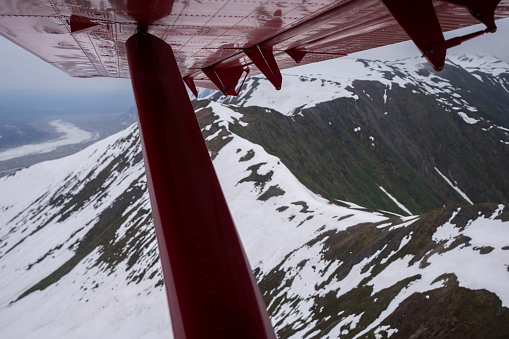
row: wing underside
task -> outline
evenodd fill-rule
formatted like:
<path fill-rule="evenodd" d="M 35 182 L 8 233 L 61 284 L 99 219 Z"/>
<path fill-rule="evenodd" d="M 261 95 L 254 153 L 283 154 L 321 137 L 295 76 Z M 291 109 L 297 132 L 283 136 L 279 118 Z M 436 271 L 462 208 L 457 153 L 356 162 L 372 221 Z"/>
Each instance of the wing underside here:
<path fill-rule="evenodd" d="M 421 0 L 412 2 L 401 0 L 342 0 L 338 1 L 320 0 L 309 1 L 301 0 L 269 1 L 243 0 L 186 0 L 164 1 L 110 0 L 9 0 L 0 2 L 0 34 L 74 77 L 106 77 L 129 78 L 129 72 L 124 42 L 140 28 L 172 45 L 182 77 L 204 87 L 238 78 L 243 74 L 274 73 L 274 68 L 283 69 L 296 66 L 296 62 L 306 64 L 338 57 L 360 51 L 408 40 L 414 30 L 426 37 L 433 36 L 435 27 L 428 23 L 429 16 L 419 9 L 419 19 L 409 12 L 413 9 L 401 8 L 406 3 L 430 3 L 443 32 L 480 23 L 468 5 L 476 0 L 437 1 Z M 509 16 L 509 0 L 492 1 L 496 5 L 495 19 Z M 418 27 L 408 30 L 404 22 L 407 15 L 411 21 L 418 21 Z M 433 49 L 425 45 L 424 54 Z M 278 79 L 275 75 L 273 83 L 277 86 Z M 398 11 L 404 13 L 403 17 L 398 17 Z"/>

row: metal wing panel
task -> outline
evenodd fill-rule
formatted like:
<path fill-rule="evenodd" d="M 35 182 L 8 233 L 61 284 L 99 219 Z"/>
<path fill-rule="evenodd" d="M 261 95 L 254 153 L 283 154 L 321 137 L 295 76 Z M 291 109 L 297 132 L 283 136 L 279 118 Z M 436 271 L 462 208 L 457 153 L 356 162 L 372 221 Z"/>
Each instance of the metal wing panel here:
<path fill-rule="evenodd" d="M 0 13 L 4 16 L 14 16 L 14 15 L 22 17 L 25 16 L 31 16 L 35 14 L 42 16 L 55 16 L 55 9 L 50 2 L 42 1 L 29 1 L 9 0 L 5 0 L 0 2 Z"/>
<path fill-rule="evenodd" d="M 101 62 L 95 51 L 85 44 L 80 44 L 69 32 L 66 25 L 62 24 L 61 20 L 53 16 L 46 17 L 31 18 L 21 17 L 4 17 L 0 18 L 0 30 L 6 38 L 23 47 L 34 54 L 38 55 L 42 59 L 73 76 L 83 76 L 87 77 L 96 76 L 107 76 L 100 66 Z"/>
<path fill-rule="evenodd" d="M 113 0 L 5 0 L 0 3 L 0 34 L 73 76 L 86 77 L 100 76 L 109 77 L 129 77 L 125 47 L 125 42 L 135 31 L 139 23 L 147 28 L 150 33 L 164 40 L 173 47 L 182 75 L 205 80 L 205 76 L 200 70 L 206 67 L 213 66 L 222 68 L 243 66 L 251 68 L 251 75 L 259 72 L 242 50 L 258 44 L 273 49 L 276 61 L 281 69 L 296 66 L 295 61 L 283 52 L 290 49 L 308 51 L 301 64 L 306 64 L 338 57 L 342 55 L 408 40 L 407 35 L 380 0 L 320 0 L 309 2 L 302 0 L 276 1 L 272 2 L 251 0 L 179 0 L 173 1 Z M 460 28 L 478 23 L 466 9 L 445 1 L 434 1 L 435 10 L 444 31 Z M 509 0 L 501 0 L 496 13 L 496 18 L 509 17 Z M 71 17 L 90 23 L 91 29 L 71 31 Z"/>

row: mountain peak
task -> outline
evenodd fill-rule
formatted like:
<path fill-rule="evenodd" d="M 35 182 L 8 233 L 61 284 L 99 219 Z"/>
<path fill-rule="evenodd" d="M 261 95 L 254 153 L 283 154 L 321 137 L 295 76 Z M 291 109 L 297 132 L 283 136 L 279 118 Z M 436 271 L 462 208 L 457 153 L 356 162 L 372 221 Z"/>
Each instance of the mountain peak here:
<path fill-rule="evenodd" d="M 470 72 L 470 73 L 479 72 L 489 74 L 493 76 L 498 76 L 501 74 L 505 73 L 509 74 L 509 63 L 506 62 L 500 59 L 495 56 L 490 55 L 470 54 L 463 53 L 461 54 L 448 54 L 447 61 Z"/>
<path fill-rule="evenodd" d="M 245 107 L 254 106 L 269 108 L 284 115 L 291 116 L 299 114 L 305 109 L 314 107 L 320 103 L 335 100 L 339 98 L 358 100 L 359 97 L 355 90 L 355 82 L 364 81 L 377 82 L 390 90 L 395 83 L 401 87 L 417 87 L 417 91 L 423 92 L 429 95 L 438 96 L 445 92 L 455 91 L 447 76 L 447 71 L 441 72 L 436 72 L 420 57 L 411 57 L 403 59 L 390 61 L 344 58 L 288 69 L 283 72 L 283 85 L 281 90 L 276 91 L 267 79 L 261 75 L 248 78 L 238 97 L 229 97 L 216 94 L 215 98 L 225 104 L 233 104 Z M 482 81 L 481 73 L 491 77 L 497 77 L 503 74 L 509 74 L 509 65 L 495 57 L 462 54 L 458 55 L 451 54 L 447 60 L 450 66 L 455 66 L 463 69 L 473 74 L 478 80 Z M 495 80 L 505 87 L 503 81 Z"/>

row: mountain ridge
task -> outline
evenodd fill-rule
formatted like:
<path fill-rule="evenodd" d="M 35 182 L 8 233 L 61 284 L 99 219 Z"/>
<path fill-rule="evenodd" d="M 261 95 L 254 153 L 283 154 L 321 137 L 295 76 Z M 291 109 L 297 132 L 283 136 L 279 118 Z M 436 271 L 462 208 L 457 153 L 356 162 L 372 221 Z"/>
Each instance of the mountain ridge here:
<path fill-rule="evenodd" d="M 384 209 L 399 213 L 422 213 L 449 204 L 479 202 L 508 202 L 509 183 L 506 175 L 496 169 L 509 163 L 507 155 L 509 117 L 506 110 L 509 105 L 509 92 L 502 84 L 509 84 L 509 64 L 506 73 L 500 73 L 498 78 L 476 70 L 476 74 L 487 79 L 483 82 L 464 69 L 451 64 L 440 74 L 425 65 L 415 66 L 415 57 L 402 61 L 389 62 L 348 60 L 348 64 L 355 64 L 367 74 L 359 76 L 369 80 L 354 80 L 347 77 L 337 82 L 318 80 L 317 75 L 294 76 L 300 87 L 294 96 L 302 92 L 320 99 L 307 105 L 288 105 L 283 96 L 280 102 L 265 106 L 273 97 L 261 98 L 268 92 L 268 81 L 258 78 L 247 84 L 239 98 L 222 97 L 217 93 L 213 98 L 245 115 L 245 119 L 257 120 L 257 127 L 236 128 L 234 132 L 261 145 L 288 165 L 294 174 L 311 189 L 331 199 L 346 200 L 377 209 Z M 402 208 L 389 199 L 387 193 L 407 208 Z M 315 96 L 316 90 L 323 87 L 327 94 Z M 342 183 L 335 182 L 332 178 L 341 176 Z M 393 75 L 386 75 L 391 66 Z M 349 187 L 352 178 L 357 181 Z M 359 181 L 367 184 L 358 186 Z"/>

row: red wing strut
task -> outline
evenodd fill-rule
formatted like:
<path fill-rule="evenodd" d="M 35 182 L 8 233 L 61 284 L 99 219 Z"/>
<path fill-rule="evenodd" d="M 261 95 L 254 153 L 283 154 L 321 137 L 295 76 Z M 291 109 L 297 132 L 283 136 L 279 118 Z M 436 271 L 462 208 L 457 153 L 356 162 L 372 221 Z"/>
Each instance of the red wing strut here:
<path fill-rule="evenodd" d="M 171 47 L 163 41 L 147 33 L 139 33 L 132 36 L 126 43 L 131 77 L 138 113 L 145 165 L 154 221 L 175 338 L 275 338 L 265 306 L 228 209 L 192 106 L 187 94 Z"/>
<path fill-rule="evenodd" d="M 495 9 L 500 0 L 485 0 L 481 1 L 471 0 L 453 0 L 449 1 L 463 6 L 470 11 L 471 15 L 487 26 L 485 30 L 464 36 L 455 38 L 445 41 L 440 23 L 434 6 L 432 0 L 416 0 L 412 1 L 404 0 L 382 0 L 394 17 L 430 63 L 436 71 L 440 71 L 444 67 L 447 49 L 458 45 L 465 41 L 481 35 L 485 33 L 492 33 L 496 32 L 496 26 L 494 21 Z"/>

